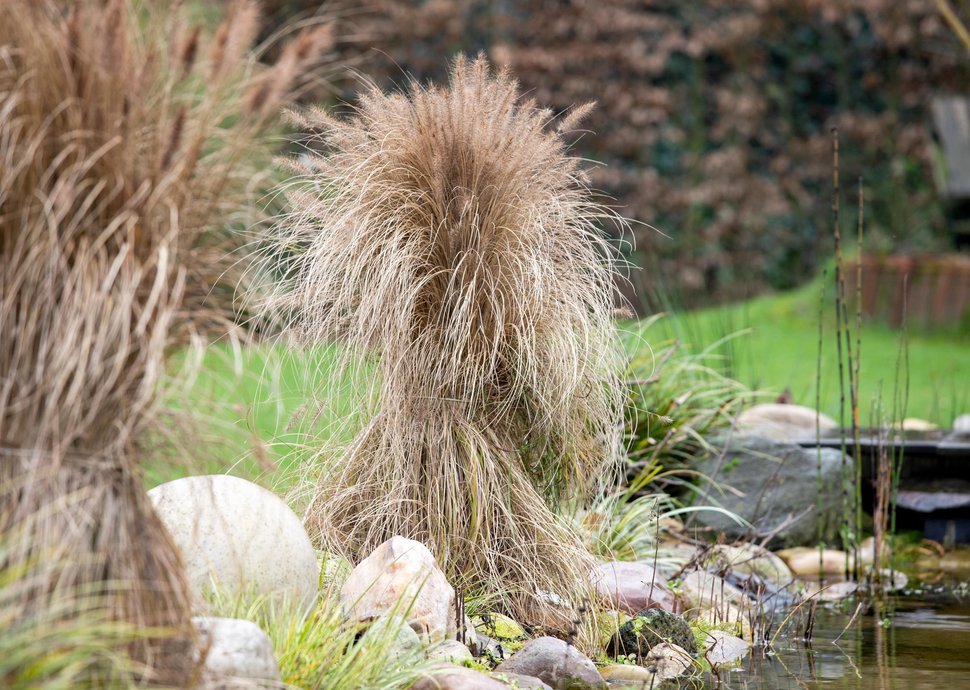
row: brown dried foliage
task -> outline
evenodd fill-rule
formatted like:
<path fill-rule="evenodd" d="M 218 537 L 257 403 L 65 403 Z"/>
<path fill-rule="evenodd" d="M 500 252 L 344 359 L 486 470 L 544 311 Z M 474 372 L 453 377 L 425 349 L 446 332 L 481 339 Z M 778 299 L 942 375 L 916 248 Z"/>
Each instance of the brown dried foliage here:
<path fill-rule="evenodd" d="M 249 51 L 258 26 L 258 5 L 239 1 L 211 39 L 178 17 L 140 16 L 126 0 L 71 2 L 10 0 L 0 4 L 0 534 L 5 540 L 6 567 L 46 560 L 60 564 L 23 591 L 20 606 L 43 606 L 64 591 L 105 593 L 104 606 L 115 620 L 160 630 L 132 643 L 132 656 L 147 665 L 151 682 L 183 684 L 192 670 L 186 654 L 191 640 L 187 591 L 177 553 L 149 504 L 137 467 L 146 433 L 156 422 L 159 381 L 169 346 L 187 333 L 230 323 L 230 305 L 204 301 L 231 264 L 225 253 L 238 241 L 223 230 L 228 223 L 254 217 L 245 206 L 259 190 L 259 149 L 249 150 L 276 122 L 276 110 L 291 97 L 305 69 L 329 43 L 326 35 L 308 34 L 293 58 L 270 69 L 275 86 L 255 102 L 249 94 L 260 86 Z"/>
<path fill-rule="evenodd" d="M 520 97 L 517 83 L 505 72 L 492 76 L 485 61 L 456 60 L 446 89 L 412 83 L 405 94 L 386 95 L 373 86 L 362 95 L 355 116 L 343 121 L 315 109 L 300 118 L 323 155 L 310 155 L 293 164 L 308 184 L 295 185 L 289 197 L 295 212 L 281 225 L 283 247 L 302 247 L 288 268 L 291 278 L 276 304 L 293 315 L 295 332 L 314 345 L 340 338 L 351 368 L 364 361 L 374 365 L 357 371 L 367 392 L 360 402 L 373 416 L 342 457 L 325 447 L 312 459 L 320 478 L 306 519 L 314 534 L 359 558 L 391 536 L 401 534 L 428 544 L 453 578 L 495 593 L 523 622 L 538 623 L 550 612 L 540 590 L 581 602 L 590 562 L 577 538 L 548 507 L 579 497 L 602 480 L 619 457 L 622 402 L 620 363 L 613 322 L 612 252 L 595 225 L 608 211 L 592 202 L 578 160 L 567 155 L 562 131 L 556 129 L 553 114 Z M 570 627 L 569 611 L 558 613 L 560 630 Z"/>

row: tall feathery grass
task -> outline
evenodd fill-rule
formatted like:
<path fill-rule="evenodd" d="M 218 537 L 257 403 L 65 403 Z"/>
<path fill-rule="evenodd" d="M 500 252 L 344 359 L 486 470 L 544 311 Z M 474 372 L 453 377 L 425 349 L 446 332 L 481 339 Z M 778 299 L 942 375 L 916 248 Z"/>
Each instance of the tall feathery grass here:
<path fill-rule="evenodd" d="M 258 7 L 252 2 L 235 2 L 227 19 L 211 37 L 181 21 L 179 13 L 153 14 L 147 5 L 118 1 L 7 0 L 0 5 L 0 531 L 5 543 L 0 566 L 12 573 L 32 563 L 54 563 L 2 601 L 1 617 L 16 613 L 38 620 L 57 619 L 54 593 L 70 601 L 96 591 L 102 621 L 151 632 L 127 637 L 116 650 L 140 667 L 140 680 L 182 686 L 192 671 L 187 655 L 192 642 L 187 589 L 178 555 L 143 490 L 138 466 L 150 429 L 157 428 L 159 378 L 169 344 L 213 322 L 228 323 L 229 306 L 201 307 L 226 267 L 226 224 L 249 213 L 242 210 L 260 186 L 248 148 L 276 122 L 274 111 L 291 97 L 300 72 L 330 40 L 315 28 L 299 36 L 278 66 L 260 74 L 247 52 L 258 29 Z"/>
<path fill-rule="evenodd" d="M 360 372 L 361 404 L 371 417 L 342 455 L 326 445 L 311 460 L 320 473 L 306 519 L 313 535 L 359 558 L 394 534 L 426 542 L 456 581 L 501 589 L 505 606 L 527 624 L 550 620 L 547 591 L 580 603 L 591 562 L 576 535 L 550 510 L 583 495 L 612 471 L 620 459 L 624 394 L 619 374 L 623 367 L 614 328 L 613 252 L 596 225 L 609 211 L 592 202 L 578 159 L 569 157 L 564 136 L 589 108 L 579 108 L 556 125 L 553 113 L 521 99 L 517 84 L 505 71 L 493 75 L 484 59 L 454 63 L 448 87 L 410 85 L 405 93 L 387 95 L 372 86 L 348 119 L 337 119 L 316 108 L 296 117 L 310 135 L 307 154 L 291 163 L 301 179 L 290 187 L 289 200 L 295 211 L 280 223 L 289 279 L 275 302 L 297 334 L 310 344 L 339 340 L 344 346 L 344 370 Z M 569 628 L 572 610 L 558 621 Z"/>

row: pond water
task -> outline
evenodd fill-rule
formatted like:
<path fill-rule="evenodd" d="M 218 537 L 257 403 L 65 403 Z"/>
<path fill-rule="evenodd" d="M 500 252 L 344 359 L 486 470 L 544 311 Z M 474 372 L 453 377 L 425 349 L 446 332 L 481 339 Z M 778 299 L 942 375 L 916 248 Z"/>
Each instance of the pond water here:
<path fill-rule="evenodd" d="M 720 672 L 707 678 L 706 687 L 769 690 L 840 688 L 856 690 L 913 690 L 970 689 L 970 586 L 952 581 L 941 584 L 916 586 L 900 595 L 873 602 L 850 598 L 835 605 L 818 606 L 811 643 L 801 641 L 807 615 L 794 615 L 775 641 L 775 653 L 765 653 L 764 648 L 756 648 L 737 670 Z"/>

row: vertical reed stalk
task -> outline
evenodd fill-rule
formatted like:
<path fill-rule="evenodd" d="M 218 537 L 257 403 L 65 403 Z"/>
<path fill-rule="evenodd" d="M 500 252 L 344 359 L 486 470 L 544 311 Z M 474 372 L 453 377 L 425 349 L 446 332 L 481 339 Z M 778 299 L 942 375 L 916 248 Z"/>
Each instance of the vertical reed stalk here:
<path fill-rule="evenodd" d="M 835 245 L 835 290 L 837 358 L 838 364 L 840 403 L 839 407 L 840 447 L 842 458 L 840 475 L 842 486 L 842 512 L 840 522 L 840 529 L 844 547 L 846 551 L 845 564 L 845 573 L 848 578 L 850 571 L 850 563 L 849 550 L 854 541 L 850 533 L 849 517 L 851 513 L 845 425 L 845 369 L 843 357 L 843 304 L 844 288 L 840 222 L 839 138 L 837 128 L 833 126 L 833 184 L 832 207 L 834 241 Z"/>
<path fill-rule="evenodd" d="M 824 532 L 822 463 L 820 417 L 821 399 L 821 384 L 822 356 L 824 329 L 823 322 L 825 295 L 826 271 L 823 270 L 823 277 L 820 288 L 818 318 L 818 342 L 816 368 L 816 398 L 815 402 L 816 416 L 816 454 L 817 466 L 816 483 L 817 487 L 816 500 L 817 522 L 817 535 L 819 555 L 819 575 L 821 579 L 823 571 Z"/>
<path fill-rule="evenodd" d="M 895 369 L 893 396 L 893 441 L 897 441 L 902 434 L 901 423 L 905 418 L 908 405 L 909 381 L 908 315 L 908 275 L 904 276 L 902 316 L 900 335 L 900 342 Z M 893 462 L 889 508 L 890 530 L 892 534 L 896 534 L 896 506 L 902 465 L 904 461 L 905 447 L 900 443 L 893 443 L 898 450 Z M 895 558 L 895 545 L 891 541 L 890 552 L 890 579 L 894 578 Z M 895 420 L 899 420 L 900 424 L 896 425 Z"/>
<path fill-rule="evenodd" d="M 854 370 L 854 375 L 850 377 L 852 396 L 852 427 L 854 443 L 855 477 L 855 529 L 854 560 L 857 579 L 860 560 L 857 545 L 862 529 L 862 482 L 863 460 L 861 448 L 860 404 L 859 397 L 861 362 L 862 316 L 862 263 L 864 216 L 864 195 L 863 180 L 860 175 L 858 182 L 857 252 L 856 273 L 856 347 L 853 361 L 851 349 L 849 353 L 850 371 Z"/>

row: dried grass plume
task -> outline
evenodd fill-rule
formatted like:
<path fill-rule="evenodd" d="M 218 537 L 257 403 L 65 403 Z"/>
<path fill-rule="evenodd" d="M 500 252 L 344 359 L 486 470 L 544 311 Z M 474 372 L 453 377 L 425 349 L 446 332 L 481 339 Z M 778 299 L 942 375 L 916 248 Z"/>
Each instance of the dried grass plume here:
<path fill-rule="evenodd" d="M 619 456 L 623 390 L 619 380 L 621 360 L 615 334 L 613 253 L 597 224 L 609 211 L 593 202 L 578 161 L 571 157 L 552 113 L 521 97 L 515 80 L 505 72 L 492 74 L 485 60 L 457 59 L 447 88 L 411 83 L 406 93 L 388 95 L 371 86 L 350 118 L 340 120 L 318 109 L 295 116 L 304 128 L 314 131 L 307 154 L 291 164 L 306 184 L 292 184 L 289 199 L 295 211 L 280 224 L 288 279 L 274 306 L 289 316 L 293 330 L 309 343 L 341 342 L 345 366 L 358 374 L 370 420 L 341 458 L 331 461 L 332 448 L 323 448 L 314 460 L 321 473 L 307 519 L 312 532 L 361 556 L 394 533 L 427 542 L 454 578 L 503 591 L 504 604 L 527 623 L 539 622 L 550 613 L 542 591 L 581 600 L 590 563 L 577 538 L 549 508 L 583 496 L 608 474 Z"/>

